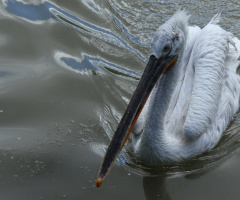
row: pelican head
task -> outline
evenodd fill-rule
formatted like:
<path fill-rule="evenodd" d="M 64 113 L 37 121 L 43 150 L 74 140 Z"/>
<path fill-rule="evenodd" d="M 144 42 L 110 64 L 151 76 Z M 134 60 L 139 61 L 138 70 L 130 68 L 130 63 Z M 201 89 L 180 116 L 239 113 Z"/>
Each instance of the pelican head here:
<path fill-rule="evenodd" d="M 97 187 L 100 187 L 102 181 L 106 175 L 109 171 L 116 158 L 120 152 L 133 128 L 142 110 L 151 92 L 156 83 L 162 75 L 168 71 L 168 69 L 172 68 L 183 51 L 187 33 L 187 26 L 188 16 L 185 11 L 180 10 L 164 24 L 159 27 L 154 36 L 150 52 L 150 56 L 149 61 L 145 69 L 137 87 L 129 104 L 122 118 L 114 135 L 106 153 L 99 172 L 97 183 Z"/>
<path fill-rule="evenodd" d="M 188 19 L 189 17 L 184 10 L 179 10 L 165 23 L 158 28 L 153 39 L 151 47 L 150 54 L 158 58 L 165 55 L 172 56 L 180 55 L 183 51 L 187 34 Z"/>

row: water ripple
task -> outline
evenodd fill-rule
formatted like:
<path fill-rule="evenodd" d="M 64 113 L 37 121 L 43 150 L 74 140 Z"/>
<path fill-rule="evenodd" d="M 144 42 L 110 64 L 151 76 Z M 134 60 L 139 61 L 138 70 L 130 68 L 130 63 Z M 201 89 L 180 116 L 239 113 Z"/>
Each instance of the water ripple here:
<path fill-rule="evenodd" d="M 83 59 L 77 58 L 62 52 L 55 52 L 54 56 L 57 63 L 67 69 L 73 71 L 77 73 L 82 73 L 82 74 L 86 73 L 90 70 L 94 72 L 98 71 L 101 72 L 106 71 L 112 75 L 114 75 L 124 79 L 135 81 L 140 79 L 141 75 L 136 72 L 132 70 L 126 69 L 120 66 L 113 63 L 107 61 L 101 58 L 98 58 L 92 57 L 88 55 L 83 54 Z"/>
<path fill-rule="evenodd" d="M 49 9 L 55 18 L 55 19 L 79 31 L 95 37 L 100 39 L 106 42 L 108 42 L 115 45 L 125 49 L 133 53 L 139 57 L 142 60 L 146 62 L 147 60 L 139 51 L 133 48 L 124 41 L 119 37 L 115 35 L 110 31 L 106 30 L 108 29 L 101 28 L 95 25 L 82 20 L 62 10 L 54 8 Z"/>
<path fill-rule="evenodd" d="M 50 19 L 50 17 L 58 21 L 79 31 L 84 33 L 95 37 L 100 39 L 104 41 L 115 45 L 125 49 L 131 52 L 137 56 L 143 61 L 147 62 L 147 59 L 137 50 L 133 48 L 126 42 L 122 39 L 108 30 L 100 27 L 94 24 L 89 23 L 67 12 L 62 9 L 51 3 L 46 1 L 42 3 L 37 5 L 27 4 L 20 1 L 10 1 L 6 0 L 4 3 L 7 11 L 16 15 L 23 18 L 33 21 L 41 21 Z M 124 29 L 124 33 L 130 37 L 130 39 L 137 41 L 135 37 L 129 33 L 128 33 L 127 29 Z M 117 18 L 115 18 L 116 22 L 120 25 L 121 29 L 123 27 Z M 96 7 L 92 4 L 89 5 L 94 8 L 95 11 Z"/>
<path fill-rule="evenodd" d="M 46 10 L 46 5 L 45 3 L 36 5 L 23 3 L 24 2 L 18 1 L 6 0 L 2 3 L 6 6 L 6 9 L 7 11 L 16 15 L 23 18 L 34 21 L 40 21 L 45 20 L 43 21 L 50 19 L 51 15 L 47 9 Z"/>

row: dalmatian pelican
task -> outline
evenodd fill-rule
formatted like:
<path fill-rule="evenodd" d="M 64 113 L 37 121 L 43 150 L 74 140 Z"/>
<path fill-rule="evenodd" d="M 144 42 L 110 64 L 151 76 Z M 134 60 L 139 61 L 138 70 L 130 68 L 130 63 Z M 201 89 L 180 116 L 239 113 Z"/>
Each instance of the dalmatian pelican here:
<path fill-rule="evenodd" d="M 220 14 L 216 14 L 208 24 L 202 29 L 196 26 L 188 26 L 188 22 L 189 16 L 185 10 L 178 10 L 170 19 L 158 28 L 153 39 L 150 52 L 150 58 L 137 87 L 121 120 L 106 152 L 101 166 L 96 184 L 99 187 L 124 145 L 131 132 L 133 149 L 136 156 L 144 162 L 150 165 L 158 165 L 162 163 L 169 163 L 176 162 L 193 157 L 202 153 L 210 150 L 216 146 L 221 138 L 223 133 L 233 116 L 237 111 L 239 106 L 240 86 L 240 78 L 236 71 L 239 64 L 238 57 L 239 59 L 240 41 L 233 34 L 223 29 L 217 24 L 220 19 Z"/>

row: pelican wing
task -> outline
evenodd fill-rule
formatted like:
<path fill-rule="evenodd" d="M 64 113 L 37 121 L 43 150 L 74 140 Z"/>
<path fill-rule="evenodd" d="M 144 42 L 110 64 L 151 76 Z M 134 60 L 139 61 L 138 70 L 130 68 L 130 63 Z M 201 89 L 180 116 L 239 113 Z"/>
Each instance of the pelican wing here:
<path fill-rule="evenodd" d="M 225 70 L 226 66 L 226 58 L 228 53 L 229 45 L 229 40 L 230 34 L 217 25 L 210 23 L 202 29 L 201 33 L 195 42 L 192 52 L 193 59 L 194 75 L 194 80 L 191 99 L 188 112 L 184 126 L 184 133 L 185 137 L 189 139 L 193 139 L 206 132 L 206 131 L 212 124 L 214 119 L 217 114 L 222 92 L 222 87 L 224 83 Z"/>

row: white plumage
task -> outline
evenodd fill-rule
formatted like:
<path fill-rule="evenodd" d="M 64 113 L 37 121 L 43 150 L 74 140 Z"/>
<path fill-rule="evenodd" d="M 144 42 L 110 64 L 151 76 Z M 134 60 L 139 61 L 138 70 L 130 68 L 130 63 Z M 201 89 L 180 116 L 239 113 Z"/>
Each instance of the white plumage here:
<path fill-rule="evenodd" d="M 192 27 L 188 25 L 188 16 L 185 11 L 179 10 L 176 14 L 158 29 L 153 40 L 153 43 L 150 54 L 159 57 L 161 42 L 172 40 L 172 49 L 180 52 L 177 61 L 174 66 L 161 76 L 150 95 L 145 106 L 138 119 L 133 131 L 132 141 L 134 150 L 137 156 L 146 163 L 155 165 L 164 162 L 173 162 L 182 160 L 200 154 L 213 148 L 216 146 L 228 124 L 238 109 L 240 92 L 240 79 L 236 71 L 239 64 L 238 58 L 240 54 L 240 41 L 230 33 L 222 29 L 217 23 L 220 18 L 219 14 L 215 15 L 211 21 L 202 29 L 196 26 Z"/>

